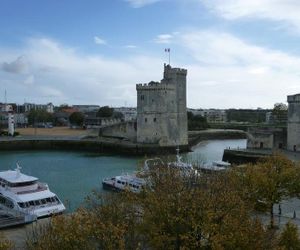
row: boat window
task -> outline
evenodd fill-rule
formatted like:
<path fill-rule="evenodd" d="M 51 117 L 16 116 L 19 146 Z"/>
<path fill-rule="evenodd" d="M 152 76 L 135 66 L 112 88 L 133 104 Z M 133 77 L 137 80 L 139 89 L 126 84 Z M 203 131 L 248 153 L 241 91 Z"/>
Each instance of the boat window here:
<path fill-rule="evenodd" d="M 14 183 L 9 183 L 8 185 L 11 187 L 19 187 L 32 185 L 37 183 L 37 181 L 27 181 L 29 182 Z"/>
<path fill-rule="evenodd" d="M 42 199 L 41 202 L 42 204 L 46 204 L 46 199 Z"/>
<path fill-rule="evenodd" d="M 60 200 L 55 196 L 54 198 L 57 203 L 59 204 L 60 202 Z"/>
<path fill-rule="evenodd" d="M 51 202 L 51 198 L 46 198 L 46 200 L 48 203 Z"/>
<path fill-rule="evenodd" d="M 121 184 L 121 181 L 118 180 L 117 183 Z"/>
<path fill-rule="evenodd" d="M 25 203 L 21 202 L 19 202 L 18 205 L 22 208 L 26 207 L 25 206 Z"/>
<path fill-rule="evenodd" d="M 4 197 L 0 196 L 0 203 L 5 204 L 6 199 Z"/>
<path fill-rule="evenodd" d="M 29 201 L 29 205 L 32 206 L 34 206 L 34 202 L 33 201 Z"/>
<path fill-rule="evenodd" d="M 40 201 L 39 200 L 35 200 L 34 203 L 36 206 L 40 205 Z"/>
<path fill-rule="evenodd" d="M 51 199 L 51 202 L 55 202 L 55 201 L 54 197 L 49 198 Z"/>

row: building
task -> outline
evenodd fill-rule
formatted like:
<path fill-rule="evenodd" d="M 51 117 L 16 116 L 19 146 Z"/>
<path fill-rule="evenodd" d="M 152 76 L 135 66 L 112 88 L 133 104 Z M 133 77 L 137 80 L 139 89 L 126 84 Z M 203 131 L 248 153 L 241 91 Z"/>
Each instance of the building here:
<path fill-rule="evenodd" d="M 22 107 L 17 108 L 25 112 L 26 113 L 31 111 L 32 110 L 44 110 L 48 112 L 49 113 L 53 113 L 54 111 L 54 105 L 52 103 L 44 104 L 25 103 L 24 104 L 24 108 Z"/>
<path fill-rule="evenodd" d="M 124 121 L 135 121 L 137 117 L 137 110 L 136 108 L 128 107 L 120 107 L 118 108 L 114 108 L 114 111 L 122 113 L 124 118 Z"/>
<path fill-rule="evenodd" d="M 151 82 L 147 84 L 136 84 L 137 96 L 137 142 L 142 143 L 157 144 L 161 146 L 188 145 L 187 120 L 186 97 L 186 83 L 187 69 L 173 68 L 169 65 L 164 64 L 164 74 L 161 82 Z"/>
<path fill-rule="evenodd" d="M 296 151 L 300 151 L 300 94 L 296 94 L 294 95 L 290 95 L 287 97 L 288 105 L 288 120 L 287 127 L 288 131 L 287 140 L 287 149 L 289 150 Z"/>
<path fill-rule="evenodd" d="M 216 109 L 189 109 L 187 110 L 191 112 L 195 115 L 201 115 L 201 116 L 206 118 L 207 122 L 212 123 L 224 123 L 227 121 L 227 117 L 226 110 Z"/>
<path fill-rule="evenodd" d="M 285 149 L 287 146 L 287 132 L 286 128 L 274 127 L 252 127 L 248 129 L 248 133 L 247 148 L 250 149 Z"/>
<path fill-rule="evenodd" d="M 76 109 L 80 112 L 84 113 L 89 112 L 97 112 L 99 110 L 100 106 L 98 105 L 73 105 L 72 107 Z"/>

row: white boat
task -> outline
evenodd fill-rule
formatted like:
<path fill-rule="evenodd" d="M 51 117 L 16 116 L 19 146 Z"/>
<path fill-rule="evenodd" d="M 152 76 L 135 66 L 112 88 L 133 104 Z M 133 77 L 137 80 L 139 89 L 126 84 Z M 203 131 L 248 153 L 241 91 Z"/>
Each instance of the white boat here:
<path fill-rule="evenodd" d="M 146 181 L 142 178 L 137 177 L 135 174 L 130 175 L 128 174 L 124 174 L 126 175 L 122 175 L 103 179 L 102 183 L 103 189 L 117 191 L 123 191 L 127 190 L 135 193 L 139 193 L 142 189 L 143 187 L 146 183 Z"/>
<path fill-rule="evenodd" d="M 64 205 L 54 193 L 50 191 L 48 185 L 44 183 L 39 182 L 38 178 L 21 173 L 21 168 L 17 163 L 17 168 L 14 170 L 9 170 L 0 172 L 0 208 L 5 209 L 11 209 L 36 216 L 37 218 L 50 216 L 50 215 L 62 213 L 65 209 Z"/>
<path fill-rule="evenodd" d="M 182 161 L 182 158 L 179 153 L 179 148 L 177 148 L 176 151 L 177 152 L 176 156 L 176 160 L 175 162 L 171 162 L 167 164 L 169 168 L 173 168 L 177 169 L 181 172 L 182 176 L 188 177 L 191 176 L 198 176 L 199 174 L 197 170 L 198 169 L 195 169 L 191 163 L 187 163 Z"/>
<path fill-rule="evenodd" d="M 225 170 L 231 166 L 231 164 L 227 162 L 219 160 L 220 161 L 213 161 L 210 163 L 203 164 L 200 168 L 201 170 L 216 171 L 221 171 Z"/>

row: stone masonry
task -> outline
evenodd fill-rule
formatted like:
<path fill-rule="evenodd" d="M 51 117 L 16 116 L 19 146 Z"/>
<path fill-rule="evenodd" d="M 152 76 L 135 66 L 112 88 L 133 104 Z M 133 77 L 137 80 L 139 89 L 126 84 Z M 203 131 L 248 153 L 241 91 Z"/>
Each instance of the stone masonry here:
<path fill-rule="evenodd" d="M 288 134 L 287 145 L 287 149 L 293 151 L 300 151 L 300 94 L 296 94 L 294 95 L 290 95 L 287 97 L 288 105 Z"/>
<path fill-rule="evenodd" d="M 187 69 L 173 68 L 169 65 L 164 64 L 164 75 L 161 82 L 151 82 L 147 84 L 136 84 L 137 96 L 137 142 L 142 143 L 157 144 L 161 146 L 169 146 L 186 145 L 188 144 L 187 121 L 186 96 L 186 81 Z"/>

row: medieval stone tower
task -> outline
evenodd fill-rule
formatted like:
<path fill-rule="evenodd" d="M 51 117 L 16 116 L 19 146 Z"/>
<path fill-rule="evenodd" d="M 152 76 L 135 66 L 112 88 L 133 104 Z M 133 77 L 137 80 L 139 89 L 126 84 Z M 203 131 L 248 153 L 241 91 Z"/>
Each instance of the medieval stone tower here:
<path fill-rule="evenodd" d="M 288 105 L 288 121 L 287 140 L 287 149 L 289 150 L 296 151 L 300 151 L 300 94 L 295 94 L 297 95 L 291 95 L 287 97 Z"/>
<path fill-rule="evenodd" d="M 187 124 L 186 95 L 186 81 L 187 69 L 173 68 L 169 65 L 164 64 L 164 75 L 161 82 L 151 82 L 147 84 L 136 84 L 137 96 L 137 142 L 144 143 L 157 144 L 161 146 L 169 146 L 188 145 Z"/>

